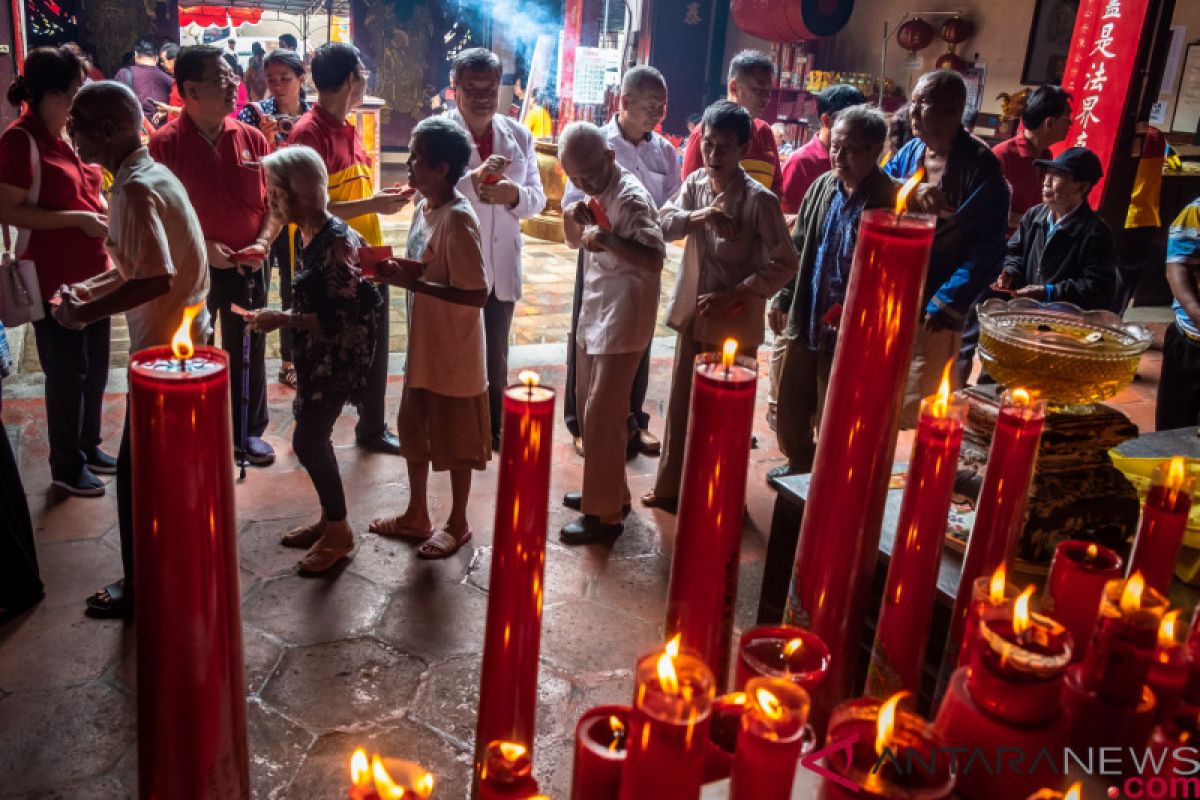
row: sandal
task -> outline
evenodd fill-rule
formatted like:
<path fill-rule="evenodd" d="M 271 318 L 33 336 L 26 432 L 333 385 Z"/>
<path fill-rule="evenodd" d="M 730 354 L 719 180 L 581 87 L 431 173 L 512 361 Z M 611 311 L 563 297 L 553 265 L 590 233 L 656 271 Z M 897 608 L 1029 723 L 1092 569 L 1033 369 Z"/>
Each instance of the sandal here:
<path fill-rule="evenodd" d="M 293 389 L 297 389 L 297 378 L 295 366 L 280 367 L 278 375 L 278 381 L 282 384 L 288 386 Z"/>
<path fill-rule="evenodd" d="M 427 560 L 444 559 L 454 555 L 463 545 L 470 541 L 473 535 L 473 531 L 469 529 L 460 537 L 456 537 L 445 529 L 440 529 L 432 534 L 418 549 L 417 553 L 419 557 Z"/>
<path fill-rule="evenodd" d="M 85 615 L 97 619 L 109 619 L 126 618 L 132 615 L 132 599 L 124 592 L 124 580 L 121 579 L 105 587 L 100 591 L 87 598 L 85 602 Z"/>
<path fill-rule="evenodd" d="M 319 575 L 329 570 L 351 554 L 354 548 L 353 534 L 347 522 L 327 522 L 324 531 L 299 563 L 299 574 L 307 576 Z"/>
<path fill-rule="evenodd" d="M 677 513 L 678 505 L 678 498 L 671 498 L 658 496 L 652 489 L 641 496 L 641 501 L 642 505 L 648 508 L 652 508 L 664 510 L 670 513 Z"/>
<path fill-rule="evenodd" d="M 429 540 L 433 535 L 432 528 L 423 530 L 400 522 L 401 516 L 386 518 L 377 518 L 369 524 L 368 531 L 385 537 L 425 541 Z"/>
<path fill-rule="evenodd" d="M 319 521 L 309 525 L 296 528 L 282 535 L 280 540 L 281 546 L 308 549 L 323 535 L 326 525 L 326 521 L 323 514 Z"/>

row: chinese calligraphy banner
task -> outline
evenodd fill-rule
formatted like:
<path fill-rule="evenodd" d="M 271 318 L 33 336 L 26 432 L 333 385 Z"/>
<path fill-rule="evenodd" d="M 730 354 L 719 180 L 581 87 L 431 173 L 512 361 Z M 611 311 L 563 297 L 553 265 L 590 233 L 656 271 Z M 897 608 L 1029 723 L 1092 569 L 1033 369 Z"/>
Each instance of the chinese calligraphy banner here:
<path fill-rule="evenodd" d="M 1072 96 L 1073 122 L 1064 147 L 1088 147 L 1099 156 L 1107 177 L 1114 161 L 1115 151 L 1132 85 L 1140 40 L 1150 0 L 1082 0 L 1078 12 L 1062 85 Z M 1091 194 L 1092 207 L 1099 207 L 1104 184 L 1103 178 Z"/>

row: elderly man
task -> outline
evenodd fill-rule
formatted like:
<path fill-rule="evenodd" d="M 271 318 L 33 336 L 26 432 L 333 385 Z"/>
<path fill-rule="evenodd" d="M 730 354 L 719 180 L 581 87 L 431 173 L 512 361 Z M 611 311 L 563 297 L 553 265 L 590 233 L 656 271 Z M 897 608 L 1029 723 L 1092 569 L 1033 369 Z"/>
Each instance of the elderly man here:
<path fill-rule="evenodd" d="M 181 115 L 153 134 L 148 147 L 152 157 L 169 168 L 183 184 L 205 232 L 210 272 L 209 311 L 220 321 L 222 346 L 229 354 L 231 374 L 243 374 L 243 335 L 247 335 L 244 318 L 231 307 L 257 308 L 266 305 L 267 291 L 261 268 L 270 243 L 278 229 L 267 210 L 265 179 L 259 162 L 270 150 L 264 136 L 255 128 L 228 116 L 235 106 L 238 81 L 216 46 L 183 47 L 176 58 L 175 72 L 184 105 Z M 250 335 L 249 394 L 243 399 L 241 379 L 230 381 L 234 445 L 240 458 L 245 441 L 245 458 L 253 465 L 266 466 L 275 461 L 274 449 L 261 438 L 268 424 L 265 361 L 265 335 L 257 333 Z M 248 404 L 247 429 L 242 431 L 242 402 Z"/>
<path fill-rule="evenodd" d="M 820 421 L 837 338 L 839 318 L 849 276 L 862 212 L 867 209 L 894 207 L 899 183 L 887 177 L 877 166 L 887 135 L 887 122 L 880 112 L 861 104 L 842 111 L 831 129 L 829 153 L 833 171 L 817 178 L 801 203 L 792 238 L 801 255 L 798 278 L 777 295 L 772 305 L 772 325 L 786 325 L 787 352 L 780 377 L 777 436 L 781 451 L 789 458 L 787 463 L 769 471 L 769 477 L 810 471 L 815 452 L 814 429 Z"/>
<path fill-rule="evenodd" d="M 999 159 L 1002 171 L 1011 188 L 1012 195 L 1009 213 L 1008 229 L 1010 234 L 1015 230 L 1025 212 L 1042 202 L 1042 176 L 1036 160 L 1052 158 L 1050 147 L 1065 139 L 1071 122 L 1070 95 L 1058 85 L 1043 85 L 1034 90 L 1027 99 L 1021 115 L 1022 128 L 1015 136 L 993 147 L 992 152 Z"/>
<path fill-rule="evenodd" d="M 661 207 L 679 189 L 681 182 L 679 163 L 673 145 L 654 131 L 666 114 L 667 88 L 662 73 L 650 66 L 637 66 L 626 72 L 622 84 L 619 111 L 603 129 L 610 148 L 615 152 L 617 163 L 641 182 L 657 207 Z M 649 373 L 650 349 L 647 345 L 634 379 L 630 396 L 629 451 L 658 456 L 661 445 L 648 429 L 649 416 L 644 410 Z M 563 403 L 566 424 L 575 439 L 576 450 L 582 455 L 582 442 L 574 396 L 576 370 L 575 343 L 572 338 L 568 344 L 568 371 Z M 583 284 L 584 249 L 579 252 L 572 315 L 572 337 L 579 314 Z M 583 191 L 568 180 L 562 200 L 563 209 L 585 198 Z M 574 225 L 572 218 L 564 217 L 564 226 Z"/>
<path fill-rule="evenodd" d="M 1045 170 L 1042 192 L 1043 203 L 1028 209 L 1008 243 L 1002 272 L 992 288 L 996 291 L 1041 301 L 1066 301 L 1087 309 L 1106 309 L 1112 305 L 1119 283 L 1115 260 L 1113 235 L 1107 225 L 1090 207 L 1087 197 L 1104 172 L 1096 154 L 1086 148 L 1074 147 L 1066 150 L 1053 160 L 1038 159 L 1035 164 Z"/>
<path fill-rule="evenodd" d="M 187 306 L 203 303 L 209 287 L 204 233 L 183 185 L 166 167 L 155 162 L 141 144 L 142 114 L 137 98 L 130 89 L 112 80 L 86 84 L 75 99 L 67 125 L 72 139 L 83 161 L 99 164 L 115 176 L 110 195 L 108 249 L 115 268 L 89 281 L 60 290 L 55 316 L 63 326 L 76 327 L 124 312 L 128 323 L 131 353 L 151 347 L 169 344 Z M 117 465 L 118 514 L 124 578 L 87 599 L 87 614 L 97 617 L 120 617 L 132 613 L 133 531 L 131 451 L 128 406 Z M 208 314 L 203 312 L 196 320 L 196 334 L 207 330 Z"/>
<path fill-rule="evenodd" d="M 630 508 L 630 494 L 624 470 L 628 400 L 636 373 L 652 337 L 657 314 L 660 278 L 666 250 L 657 218 L 657 204 L 634 175 L 618 164 L 608 134 L 590 123 L 576 122 L 568 126 L 559 139 L 560 162 L 574 185 L 592 200 L 577 199 L 564 210 L 567 244 L 585 251 L 580 311 L 574 338 L 577 351 L 576 402 L 584 444 L 583 491 L 568 493 L 563 504 L 583 512 L 581 517 L 563 527 L 559 537 L 566 544 L 581 544 L 613 538 L 623 531 L 623 518 Z"/>
<path fill-rule="evenodd" d="M 861 91 L 850 85 L 841 84 L 826 88 L 816 95 L 818 116 L 820 127 L 807 143 L 792 154 L 783 166 L 781 204 L 785 214 L 796 214 L 808 189 L 816 179 L 830 170 L 830 143 L 832 127 L 839 113 L 848 108 L 864 103 L 865 98 Z"/>
<path fill-rule="evenodd" d="M 727 76 L 727 99 L 743 107 L 752 119 L 752 133 L 741 164 L 745 172 L 764 186 L 779 195 L 782 187 L 780 162 L 772 126 L 760 118 L 771 98 L 775 74 L 774 63 L 768 55 L 759 51 L 746 49 L 739 52 L 731 60 Z M 682 170 L 685 177 L 705 167 L 702 155 L 702 124 L 691 130 L 686 147 Z"/>
<path fill-rule="evenodd" d="M 939 217 L 924 292 L 925 311 L 916 339 L 901 418 L 902 427 L 914 427 L 921 398 L 936 391 L 946 364 L 958 355 L 967 313 L 974 301 L 997 276 L 1002 266 L 1010 193 L 998 161 L 986 144 L 963 129 L 961 120 L 966 100 L 966 87 L 961 75 L 946 69 L 923 74 L 912 93 L 910 118 L 915 136 L 883 168 L 892 178 L 907 179 L 919 169 L 925 171 L 922 181 L 908 201 L 908 208 L 934 214 Z"/>
<path fill-rule="evenodd" d="M 486 48 L 472 48 L 457 54 L 451 68 L 457 106 L 447 117 L 468 131 L 475 143 L 468 172 L 459 183 L 458 190 L 467 198 L 478 217 L 485 265 L 490 291 L 484 314 L 487 377 L 493 450 L 499 448 L 502 417 L 502 393 L 507 384 L 509 338 L 515 303 L 522 295 L 520 221 L 540 213 L 546 202 L 537 165 L 532 134 L 517 121 L 497 113 L 502 64 L 497 56 Z"/>

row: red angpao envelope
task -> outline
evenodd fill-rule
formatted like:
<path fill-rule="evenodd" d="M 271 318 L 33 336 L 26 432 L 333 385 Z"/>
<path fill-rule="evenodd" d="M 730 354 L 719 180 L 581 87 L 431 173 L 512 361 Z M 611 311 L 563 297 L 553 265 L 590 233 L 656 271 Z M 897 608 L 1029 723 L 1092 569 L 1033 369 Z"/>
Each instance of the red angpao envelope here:
<path fill-rule="evenodd" d="M 364 277 L 374 277 L 378 263 L 394 257 L 392 246 L 363 246 L 358 249 L 359 265 Z"/>
<path fill-rule="evenodd" d="M 612 225 L 599 201 L 595 198 L 589 198 L 587 202 L 587 206 L 596 220 L 596 224 L 605 232 L 611 232 Z"/>

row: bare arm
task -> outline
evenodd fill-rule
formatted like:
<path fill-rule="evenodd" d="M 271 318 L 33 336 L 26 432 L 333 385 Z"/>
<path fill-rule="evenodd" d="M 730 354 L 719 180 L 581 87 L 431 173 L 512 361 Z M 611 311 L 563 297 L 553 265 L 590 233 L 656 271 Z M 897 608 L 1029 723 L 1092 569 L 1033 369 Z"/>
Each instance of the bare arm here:
<path fill-rule="evenodd" d="M 104 236 L 107 230 L 105 218 L 102 214 L 84 211 L 51 211 L 27 203 L 28 190 L 7 184 L 0 183 L 0 223 L 30 230 L 48 230 L 70 228 L 79 229 L 89 236 L 100 237 Z"/>
<path fill-rule="evenodd" d="M 161 275 L 150 278 L 135 279 L 119 283 L 115 288 L 94 300 L 87 302 L 80 302 L 72 293 L 64 292 L 61 303 L 54 311 L 56 319 L 66 327 L 78 329 L 98 320 L 104 319 L 140 306 L 168 292 L 173 279 L 171 275 Z"/>

